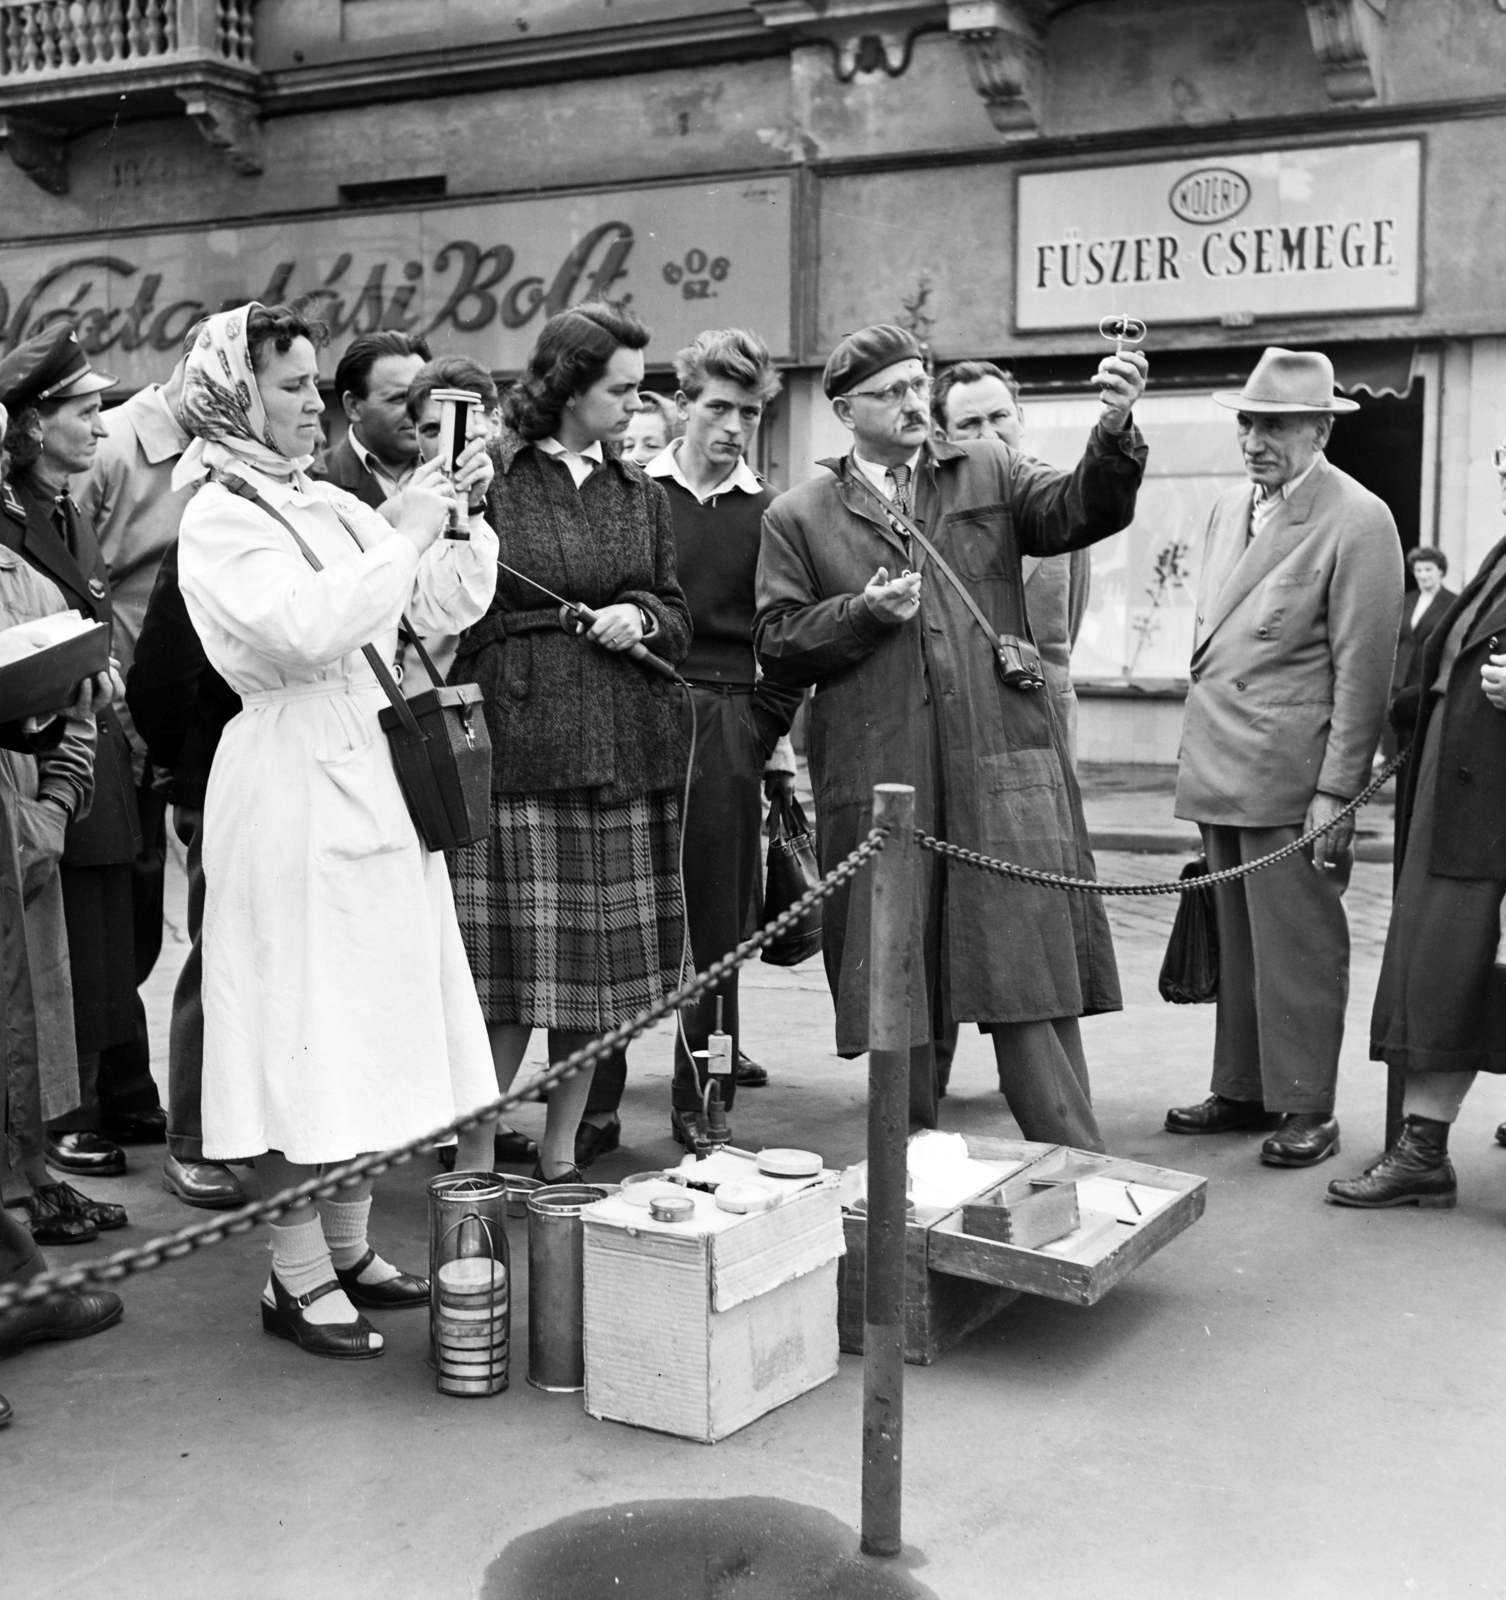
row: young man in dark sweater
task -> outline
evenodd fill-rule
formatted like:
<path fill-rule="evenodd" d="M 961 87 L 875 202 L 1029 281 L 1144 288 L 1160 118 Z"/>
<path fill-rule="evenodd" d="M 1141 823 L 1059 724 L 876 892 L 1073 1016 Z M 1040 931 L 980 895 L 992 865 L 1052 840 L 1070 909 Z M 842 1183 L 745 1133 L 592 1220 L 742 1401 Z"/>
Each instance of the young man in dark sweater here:
<path fill-rule="evenodd" d="M 735 329 L 704 332 L 676 356 L 677 403 L 686 431 L 644 469 L 662 485 L 673 507 L 679 581 L 690 607 L 695 637 L 681 672 L 691 685 L 697 722 L 696 773 L 683 826 L 684 880 L 692 957 L 700 971 L 735 947 L 756 923 L 761 897 L 762 782 L 770 756 L 793 719 L 801 694 L 758 682 L 753 646 L 754 586 L 764 510 L 774 497 L 747 462 L 765 406 L 781 385 L 767 349 L 754 334 Z M 724 1093 L 729 1110 L 738 1084 L 748 1088 L 766 1082 L 764 1070 L 741 1055 L 737 975 L 735 971 L 686 1015 L 677 1041 L 671 1128 L 680 1143 L 690 1143 L 681 1118 L 700 1109 L 702 1085 L 689 1052 L 704 1050 L 721 1002 L 722 1026 L 731 1035 L 735 1072 Z M 618 1143 L 617 1110 L 625 1077 L 625 1056 L 599 1062 L 575 1149 L 580 1167 Z"/>

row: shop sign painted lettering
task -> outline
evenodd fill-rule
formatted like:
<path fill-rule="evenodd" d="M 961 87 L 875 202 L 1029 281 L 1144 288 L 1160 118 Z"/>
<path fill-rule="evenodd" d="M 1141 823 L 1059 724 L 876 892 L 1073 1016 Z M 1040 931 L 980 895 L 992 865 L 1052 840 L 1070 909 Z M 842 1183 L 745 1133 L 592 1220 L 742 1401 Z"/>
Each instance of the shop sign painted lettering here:
<path fill-rule="evenodd" d="M 599 294 L 627 300 L 652 329 L 649 361 L 665 362 L 705 326 L 743 325 L 758 329 L 777 357 L 790 355 L 790 185 L 779 177 L 746 184 L 685 186 L 379 213 L 360 212 L 226 228 L 100 237 L 85 244 L 0 246 L 0 348 L 7 349 L 59 320 L 74 323 L 89 357 L 133 388 L 163 378 L 199 316 L 256 298 L 268 303 L 311 297 L 332 335 L 326 373 L 352 337 L 380 329 L 422 334 L 436 353 L 465 353 L 494 371 L 520 370 L 545 319 L 559 310 Z"/>
<path fill-rule="evenodd" d="M 1092 327 L 1105 315 L 1122 311 L 1161 324 L 1221 320 L 1240 326 L 1256 318 L 1417 309 L 1420 247 L 1421 142 L 1402 140 L 1227 156 L 1218 163 L 1164 162 L 1019 175 L 1015 323 L 1020 330 Z"/>

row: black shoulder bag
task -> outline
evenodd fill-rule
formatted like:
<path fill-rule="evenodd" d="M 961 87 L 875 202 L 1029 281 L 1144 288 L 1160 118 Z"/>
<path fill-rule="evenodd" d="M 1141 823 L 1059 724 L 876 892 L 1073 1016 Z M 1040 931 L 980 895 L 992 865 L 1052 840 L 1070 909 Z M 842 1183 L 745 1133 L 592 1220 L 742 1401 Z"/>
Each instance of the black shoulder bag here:
<path fill-rule="evenodd" d="M 896 533 L 902 537 L 908 535 L 921 547 L 951 585 L 990 644 L 999 678 L 1006 687 L 1032 693 L 1046 686 L 1039 655 L 1033 643 L 1012 634 L 998 634 L 970 592 L 917 524 L 892 504 L 882 499 L 869 483 L 854 471 L 854 478 L 876 503 Z"/>
<path fill-rule="evenodd" d="M 393 674 L 372 644 L 363 645 L 363 653 L 391 703 L 379 713 L 379 723 L 388 739 L 399 786 L 419 836 L 430 852 L 459 849 L 485 838 L 488 832 L 492 767 L 489 735 L 481 711 L 482 692 L 478 685 L 441 686 L 438 672 L 417 634 L 403 616 L 401 630 L 412 641 L 433 687 L 407 700 Z M 251 502 L 287 530 L 314 571 L 323 570 L 321 562 L 295 528 L 244 479 L 228 473 L 216 481 Z M 360 550 L 365 548 L 349 524 L 335 513 Z"/>

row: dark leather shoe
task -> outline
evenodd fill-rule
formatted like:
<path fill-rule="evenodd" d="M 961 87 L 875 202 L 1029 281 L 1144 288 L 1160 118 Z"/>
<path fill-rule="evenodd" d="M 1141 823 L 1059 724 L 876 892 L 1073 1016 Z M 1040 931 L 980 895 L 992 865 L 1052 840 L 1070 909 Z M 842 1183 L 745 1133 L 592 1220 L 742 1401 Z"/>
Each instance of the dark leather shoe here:
<path fill-rule="evenodd" d="M 370 1321 L 358 1313 L 354 1322 L 323 1324 L 308 1321 L 301 1313 L 314 1301 L 343 1287 L 337 1279 L 332 1279 L 306 1294 L 294 1297 L 281 1283 L 274 1270 L 270 1278 L 275 1303 L 270 1305 L 263 1296 L 260 1304 L 263 1330 L 294 1343 L 307 1352 L 333 1359 L 356 1360 L 376 1358 L 383 1353 L 383 1344 L 371 1342 L 381 1337 Z"/>
<path fill-rule="evenodd" d="M 45 1159 L 48 1164 L 63 1171 L 86 1176 L 100 1177 L 124 1175 L 127 1169 L 125 1153 L 120 1147 L 89 1130 L 48 1135 L 45 1142 Z"/>
<path fill-rule="evenodd" d="M 539 1147 L 531 1137 L 504 1124 L 499 1124 L 494 1135 L 494 1156 L 496 1161 L 507 1164 L 521 1165 L 536 1162 L 539 1156 Z"/>
<path fill-rule="evenodd" d="M 104 1116 L 101 1132 L 108 1139 L 120 1145 L 165 1144 L 167 1129 L 166 1112 L 160 1107 L 144 1112 L 118 1112 Z"/>
<path fill-rule="evenodd" d="M 237 1208 L 247 1203 L 247 1197 L 240 1181 L 228 1166 L 218 1162 L 181 1160 L 169 1152 L 164 1158 L 162 1188 L 187 1205 L 205 1209 L 226 1209 Z"/>
<path fill-rule="evenodd" d="M 1339 1126 L 1334 1116 L 1317 1113 L 1285 1113 L 1276 1132 L 1261 1145 L 1260 1158 L 1265 1164 L 1286 1167 L 1305 1167 L 1315 1165 L 1340 1151 Z"/>
<path fill-rule="evenodd" d="M 84 1338 L 99 1332 L 119 1321 L 123 1313 L 123 1305 L 119 1296 L 110 1291 L 58 1289 L 38 1301 L 15 1305 L 0 1313 L 0 1357 L 12 1356 L 31 1343 Z"/>
<path fill-rule="evenodd" d="M 697 1146 L 692 1130 L 697 1126 L 698 1113 L 684 1111 L 674 1108 L 671 1114 L 671 1133 L 676 1142 L 692 1154 Z"/>
<path fill-rule="evenodd" d="M 554 1175 L 546 1175 L 541 1159 L 535 1163 L 531 1176 L 548 1186 L 580 1184 L 584 1181 L 582 1171 L 576 1166 L 569 1167 Z"/>
<path fill-rule="evenodd" d="M 574 1144 L 574 1156 L 576 1167 L 584 1172 L 597 1158 L 619 1149 L 621 1127 L 619 1119 L 614 1116 L 611 1122 L 602 1128 L 587 1122 L 582 1122 L 576 1132 Z"/>
<path fill-rule="evenodd" d="M 359 1278 L 375 1258 L 375 1250 L 369 1248 L 365 1255 L 351 1268 L 343 1270 L 336 1267 L 336 1279 L 354 1305 L 366 1309 L 391 1310 L 427 1306 L 430 1300 L 430 1288 L 428 1280 L 404 1273 L 380 1283 L 362 1284 Z"/>
<path fill-rule="evenodd" d="M 1504 1122 L 1497 1127 L 1495 1134 L 1496 1141 L 1499 1145 L 1506 1146 L 1506 1122 Z"/>
<path fill-rule="evenodd" d="M 24 1212 L 29 1230 L 38 1244 L 61 1246 L 89 1243 L 97 1239 L 98 1231 L 93 1223 L 63 1206 L 56 1191 L 61 1185 L 46 1185 L 43 1190 L 24 1196 L 13 1204 L 13 1209 Z"/>
<path fill-rule="evenodd" d="M 1166 1131 L 1181 1134 L 1212 1134 L 1232 1132 L 1268 1131 L 1277 1125 L 1276 1117 L 1266 1111 L 1262 1103 L 1232 1099 L 1213 1093 L 1204 1101 L 1195 1105 L 1168 1109 L 1164 1124 Z"/>
<path fill-rule="evenodd" d="M 1355 1208 L 1376 1209 L 1412 1205 L 1427 1208 L 1453 1208 L 1457 1203 L 1457 1178 L 1447 1154 L 1448 1123 L 1408 1115 L 1395 1144 L 1358 1178 L 1331 1181 L 1326 1195 L 1330 1203 Z"/>
<path fill-rule="evenodd" d="M 764 1067 L 739 1052 L 736 1060 L 733 1075 L 735 1085 L 739 1088 L 751 1089 L 766 1086 L 769 1080 L 768 1072 Z"/>
<path fill-rule="evenodd" d="M 63 1212 L 83 1219 L 101 1232 L 118 1230 L 129 1225 L 125 1208 L 115 1204 L 95 1201 L 66 1183 L 60 1183 L 39 1188 L 38 1194 L 54 1201 Z"/>

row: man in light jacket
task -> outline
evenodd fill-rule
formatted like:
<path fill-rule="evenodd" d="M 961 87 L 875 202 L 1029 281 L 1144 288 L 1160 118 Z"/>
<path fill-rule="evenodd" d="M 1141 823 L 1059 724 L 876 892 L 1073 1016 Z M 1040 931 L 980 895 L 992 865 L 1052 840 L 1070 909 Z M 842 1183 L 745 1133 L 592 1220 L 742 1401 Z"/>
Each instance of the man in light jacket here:
<path fill-rule="evenodd" d="M 981 609 L 994 636 L 1013 635 L 1036 664 L 1025 607 L 1022 557 L 1058 555 L 1108 537 L 1130 523 L 1148 452 L 1129 415 L 1147 379 L 1143 355 L 1108 356 L 1099 368 L 1102 407 L 1078 468 L 1065 474 L 991 440 L 956 445 L 930 436 L 929 384 L 919 345 L 901 328 L 876 325 L 842 340 L 826 365 L 823 388 L 854 440 L 853 453 L 820 464 L 828 471 L 778 497 L 764 514 L 756 590 L 755 645 L 771 683 L 815 687 L 809 744 L 821 870 L 827 873 L 863 839 L 871 825 L 873 785 L 896 781 L 916 788 L 916 823 L 927 832 L 985 854 L 1076 876 L 1093 876 L 1092 859 L 1072 764 L 1043 689 L 999 674 L 992 644 L 958 587 Z M 1101 900 L 1014 882 L 921 852 L 914 928 L 910 1113 L 914 1123 L 936 1126 L 933 1041 L 950 1022 L 975 1021 L 991 1032 L 1008 1102 L 1027 1138 L 1101 1149 L 1077 1018 L 1121 1006 L 1109 928 Z M 849 1058 L 868 1050 L 869 895 L 845 885 L 826 903 L 823 952 L 835 1002 L 838 1053 Z M 954 586 L 905 525 L 915 525 L 958 577 Z"/>
<path fill-rule="evenodd" d="M 1321 353 L 1267 349 L 1242 390 L 1215 393 L 1215 401 L 1234 410 L 1249 483 L 1226 491 L 1214 507 L 1205 539 L 1175 813 L 1200 825 L 1209 869 L 1216 871 L 1264 856 L 1334 817 L 1365 785 L 1385 719 L 1403 592 L 1401 546 L 1387 505 L 1322 456 L 1336 415 L 1358 407 L 1334 394 L 1332 365 Z M 1212 1092 L 1203 1103 L 1168 1111 L 1166 1129 L 1191 1134 L 1275 1129 L 1260 1150 L 1267 1165 L 1308 1167 L 1339 1151 L 1339 1129 L 1333 1110 L 1349 975 L 1349 934 L 1342 899 L 1351 872 L 1353 825 L 1348 819 L 1310 849 L 1213 891 L 1221 953 Z"/>

